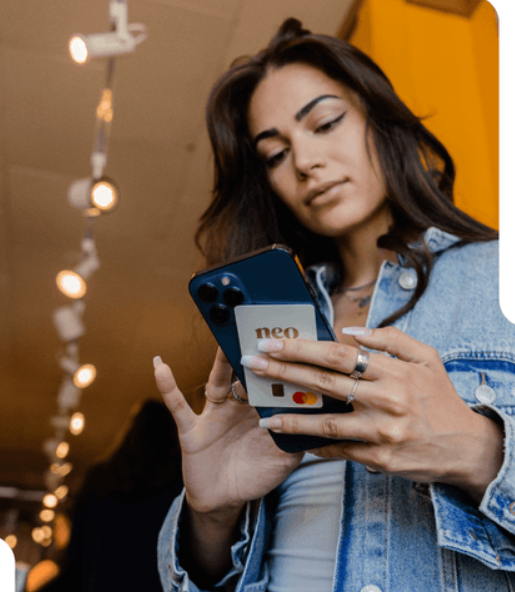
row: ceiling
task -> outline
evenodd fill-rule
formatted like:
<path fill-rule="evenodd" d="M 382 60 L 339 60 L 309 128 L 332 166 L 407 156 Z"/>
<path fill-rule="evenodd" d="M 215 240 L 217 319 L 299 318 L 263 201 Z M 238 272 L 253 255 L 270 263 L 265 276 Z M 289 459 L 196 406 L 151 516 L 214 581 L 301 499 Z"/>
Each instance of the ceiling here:
<path fill-rule="evenodd" d="M 206 379 L 214 346 L 187 295 L 187 281 L 201 263 L 192 238 L 199 216 L 210 201 L 211 162 L 204 124 L 204 104 L 214 80 L 236 57 L 261 50 L 285 17 L 294 16 L 315 32 L 335 34 L 352 10 L 353 0 L 157 0 L 129 0 L 129 23 L 145 23 L 149 36 L 132 55 L 117 59 L 114 92 L 114 111 L 106 172 L 121 188 L 121 203 L 114 212 L 94 220 L 94 234 L 101 267 L 88 282 L 84 322 L 88 330 L 80 342 L 80 360 L 96 365 L 98 377 L 84 392 L 77 409 L 87 417 L 84 433 L 67 438 L 71 445 L 69 459 L 76 467 L 66 481 L 73 486 L 79 482 L 85 468 L 106 451 L 126 424 L 132 406 L 145 398 L 159 396 L 153 383 L 152 358 L 158 354 L 171 365 L 183 390 L 190 391 Z M 55 434 L 49 420 L 57 411 L 56 397 L 63 374 L 57 361 L 63 348 L 52 323 L 54 309 L 70 302 L 56 289 L 55 276 L 60 270 L 76 266 L 88 220 L 67 203 L 67 188 L 74 180 L 90 175 L 90 157 L 94 135 L 95 113 L 106 76 L 106 60 L 98 60 L 79 67 L 68 58 L 67 41 L 72 34 L 108 31 L 108 0 L 2 0 L 0 7 L 0 456 L 0 485 L 44 490 L 43 474 L 49 463 L 42 451 L 43 442 Z"/>

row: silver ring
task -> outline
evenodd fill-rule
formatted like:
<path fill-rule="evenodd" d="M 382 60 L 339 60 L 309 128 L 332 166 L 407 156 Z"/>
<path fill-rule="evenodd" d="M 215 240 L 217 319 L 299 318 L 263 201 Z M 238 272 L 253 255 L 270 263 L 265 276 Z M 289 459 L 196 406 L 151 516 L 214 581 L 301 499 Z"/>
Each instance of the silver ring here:
<path fill-rule="evenodd" d="M 360 347 L 358 350 L 357 358 L 355 367 L 353 371 L 349 376 L 353 378 L 359 379 L 366 370 L 368 366 L 370 355 L 367 351 L 364 350 Z"/>
<path fill-rule="evenodd" d="M 357 388 L 359 380 L 359 377 L 357 377 L 352 389 L 352 390 L 348 396 L 347 395 L 347 399 L 346 403 L 349 404 L 353 401 L 355 400 L 355 395 Z"/>
<path fill-rule="evenodd" d="M 236 381 L 231 384 L 231 388 L 230 393 L 231 394 L 233 399 L 238 402 L 241 403 L 248 403 L 248 401 L 238 396 L 235 391 L 235 387 L 238 381 Z"/>

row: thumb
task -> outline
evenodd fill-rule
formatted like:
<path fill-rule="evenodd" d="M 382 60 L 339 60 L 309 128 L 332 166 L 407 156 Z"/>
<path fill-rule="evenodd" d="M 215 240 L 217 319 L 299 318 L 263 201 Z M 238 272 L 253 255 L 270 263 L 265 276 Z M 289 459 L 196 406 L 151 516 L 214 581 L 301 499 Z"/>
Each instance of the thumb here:
<path fill-rule="evenodd" d="M 193 411 L 177 386 L 174 376 L 169 366 L 163 363 L 159 357 L 154 358 L 154 374 L 157 387 L 160 392 L 167 407 L 172 414 L 177 426 L 179 434 L 189 431 L 193 425 L 197 416 Z"/>
<path fill-rule="evenodd" d="M 342 329 L 342 333 L 348 335 L 352 335 L 359 344 L 373 350 L 384 352 L 406 362 L 419 363 L 428 363 L 432 358 L 430 352 L 433 348 L 407 335 L 395 327 L 388 327 L 376 329 L 370 329 L 363 327 L 348 327 Z"/>

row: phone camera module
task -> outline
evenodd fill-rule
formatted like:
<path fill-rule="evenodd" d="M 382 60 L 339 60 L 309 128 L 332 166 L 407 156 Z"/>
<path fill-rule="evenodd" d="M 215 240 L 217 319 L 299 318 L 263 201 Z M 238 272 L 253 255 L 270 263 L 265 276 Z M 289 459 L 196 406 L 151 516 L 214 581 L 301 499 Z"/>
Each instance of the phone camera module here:
<path fill-rule="evenodd" d="M 227 322 L 230 318 L 230 311 L 226 306 L 222 305 L 214 305 L 209 312 L 210 317 L 213 322 L 217 324 L 222 324 Z"/>
<path fill-rule="evenodd" d="M 204 302 L 209 303 L 213 302 L 217 299 L 218 295 L 218 290 L 213 284 L 209 283 L 205 283 L 198 286 L 197 293 L 200 299 Z"/>
<path fill-rule="evenodd" d="M 241 290 L 237 288 L 234 287 L 226 289 L 223 293 L 223 298 L 226 304 L 232 307 L 238 306 L 243 302 L 244 296 Z"/>

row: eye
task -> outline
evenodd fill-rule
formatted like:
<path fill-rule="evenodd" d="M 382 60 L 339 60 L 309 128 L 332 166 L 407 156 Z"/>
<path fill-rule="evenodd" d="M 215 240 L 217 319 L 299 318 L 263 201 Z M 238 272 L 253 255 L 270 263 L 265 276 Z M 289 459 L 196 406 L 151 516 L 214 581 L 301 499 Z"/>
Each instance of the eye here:
<path fill-rule="evenodd" d="M 331 120 L 320 125 L 315 129 L 315 133 L 324 133 L 329 131 L 338 125 L 343 119 L 347 112 L 345 111 L 339 116 Z"/>
<path fill-rule="evenodd" d="M 279 165 L 286 155 L 287 151 L 286 149 L 279 152 L 268 158 L 265 158 L 265 164 L 267 168 L 274 168 L 274 167 Z"/>

